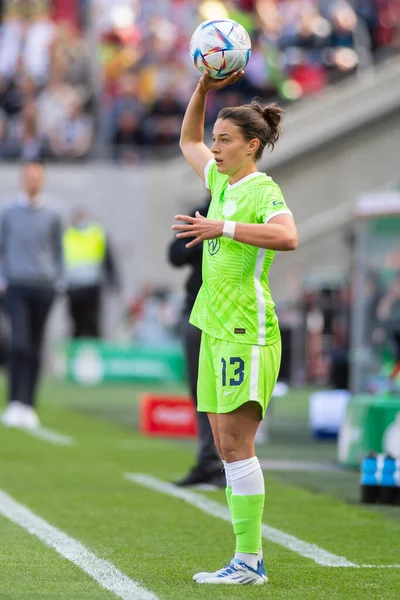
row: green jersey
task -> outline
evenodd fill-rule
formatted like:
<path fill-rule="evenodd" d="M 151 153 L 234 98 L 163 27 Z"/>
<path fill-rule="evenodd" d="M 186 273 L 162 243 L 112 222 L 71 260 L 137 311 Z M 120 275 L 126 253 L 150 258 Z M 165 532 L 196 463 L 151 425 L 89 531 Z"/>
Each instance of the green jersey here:
<path fill-rule="evenodd" d="M 203 245 L 203 282 L 191 314 L 190 322 L 201 330 L 218 339 L 256 345 L 268 345 L 276 343 L 280 336 L 277 317 L 274 310 L 274 305 L 269 288 L 268 273 L 276 252 L 241 243 L 229 238 L 222 237 L 216 239 L 205 241 Z M 207 217 L 214 220 L 232 220 L 244 223 L 266 223 L 275 216 L 282 214 L 292 215 L 285 202 L 279 186 L 266 174 L 259 172 L 253 173 L 230 186 L 227 176 L 219 173 L 215 161 L 211 159 L 205 169 L 206 186 L 211 192 L 212 198 Z"/>

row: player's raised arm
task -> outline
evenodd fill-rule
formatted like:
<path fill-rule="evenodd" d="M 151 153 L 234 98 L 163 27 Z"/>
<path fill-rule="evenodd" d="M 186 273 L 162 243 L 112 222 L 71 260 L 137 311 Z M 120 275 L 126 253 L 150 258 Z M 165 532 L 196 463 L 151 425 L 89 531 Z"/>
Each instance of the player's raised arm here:
<path fill-rule="evenodd" d="M 204 170 L 206 165 L 213 156 L 213 154 L 204 142 L 204 128 L 206 99 L 208 91 L 212 89 L 221 89 L 226 86 L 235 82 L 243 75 L 243 71 L 239 71 L 223 79 L 213 79 L 206 73 L 201 77 L 197 86 L 188 104 L 182 124 L 180 142 L 180 147 L 184 156 L 187 161 L 203 180 L 204 178 Z"/>

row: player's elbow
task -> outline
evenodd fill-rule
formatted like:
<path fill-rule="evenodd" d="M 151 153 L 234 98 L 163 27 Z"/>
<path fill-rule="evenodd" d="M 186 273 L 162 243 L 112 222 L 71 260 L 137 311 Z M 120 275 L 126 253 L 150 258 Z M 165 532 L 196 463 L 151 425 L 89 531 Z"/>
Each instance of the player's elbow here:
<path fill-rule="evenodd" d="M 181 135 L 179 141 L 179 146 L 183 154 L 188 150 L 193 142 L 185 135 L 181 133 Z"/>
<path fill-rule="evenodd" d="M 283 241 L 283 248 L 281 248 L 285 251 L 293 251 L 297 248 L 298 242 L 298 236 L 296 230 L 295 232 L 291 232 L 286 235 L 284 240 Z"/>
<path fill-rule="evenodd" d="M 179 141 L 179 145 L 181 152 L 185 159 L 189 162 L 190 152 L 190 142 L 189 142 L 185 139 L 181 137 Z"/>

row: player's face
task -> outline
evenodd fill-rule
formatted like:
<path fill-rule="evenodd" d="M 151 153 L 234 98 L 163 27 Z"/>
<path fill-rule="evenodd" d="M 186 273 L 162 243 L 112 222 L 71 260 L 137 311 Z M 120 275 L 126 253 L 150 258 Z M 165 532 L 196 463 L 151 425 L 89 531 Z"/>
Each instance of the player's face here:
<path fill-rule="evenodd" d="M 23 185 L 24 189 L 29 196 L 34 196 L 40 193 L 43 187 L 44 183 L 44 169 L 42 165 L 33 163 L 31 163 L 24 166 L 23 171 Z"/>
<path fill-rule="evenodd" d="M 247 165 L 254 164 L 254 140 L 249 142 L 245 140 L 239 128 L 233 122 L 228 119 L 217 119 L 213 131 L 213 143 L 211 150 L 214 155 L 218 171 L 229 176 L 232 176 Z"/>

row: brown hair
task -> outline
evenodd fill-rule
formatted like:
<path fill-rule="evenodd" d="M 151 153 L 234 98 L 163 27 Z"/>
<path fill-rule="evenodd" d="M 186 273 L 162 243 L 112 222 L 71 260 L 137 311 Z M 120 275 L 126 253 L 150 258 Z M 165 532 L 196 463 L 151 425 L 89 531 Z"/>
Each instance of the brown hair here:
<path fill-rule="evenodd" d="M 284 110 L 274 103 L 263 104 L 256 99 L 250 103 L 237 107 L 228 107 L 219 111 L 217 118 L 229 120 L 233 122 L 240 130 L 245 140 L 248 141 L 255 138 L 260 141 L 260 145 L 255 155 L 256 160 L 260 159 L 266 146 L 270 147 L 272 152 L 281 133 L 281 122 L 283 118 Z"/>

